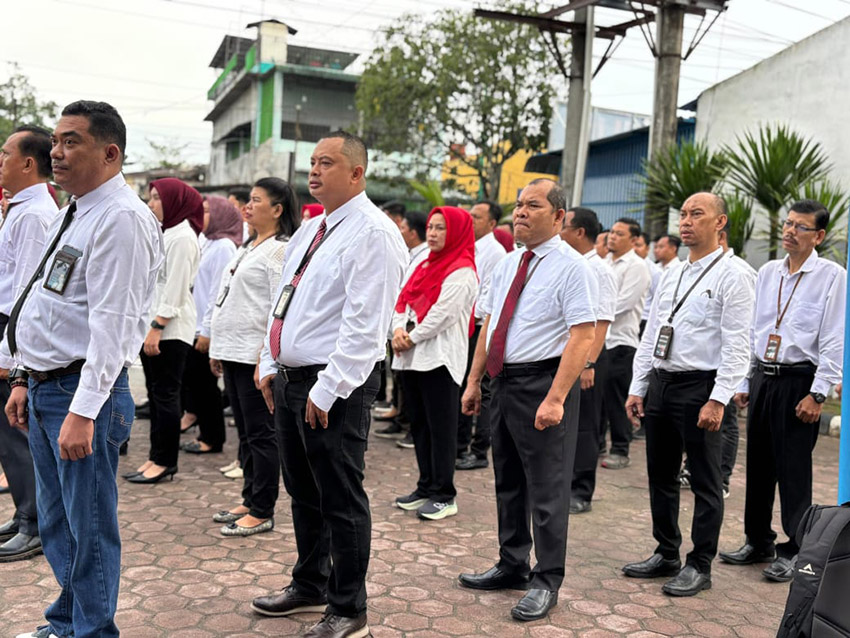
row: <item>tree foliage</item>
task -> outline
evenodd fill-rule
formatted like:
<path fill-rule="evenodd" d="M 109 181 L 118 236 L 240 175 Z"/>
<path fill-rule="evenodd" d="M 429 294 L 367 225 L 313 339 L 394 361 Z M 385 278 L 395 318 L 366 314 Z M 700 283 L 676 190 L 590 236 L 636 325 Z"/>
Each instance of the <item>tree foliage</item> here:
<path fill-rule="evenodd" d="M 724 178 L 726 171 L 726 162 L 722 153 L 710 151 L 705 143 L 688 141 L 677 145 L 673 145 L 644 163 L 644 174 L 640 177 L 645 189 L 645 200 L 648 209 L 667 212 L 671 209 L 679 210 L 689 196 L 698 192 L 714 192 Z"/>
<path fill-rule="evenodd" d="M 160 168 L 164 169 L 177 170 L 186 168 L 186 164 L 182 158 L 189 144 L 170 141 L 166 141 L 159 143 L 149 138 L 145 138 L 154 156 L 145 162 L 147 169 L 155 169 Z"/>
<path fill-rule="evenodd" d="M 470 10 L 443 10 L 429 16 L 409 15 L 383 30 L 383 44 L 369 57 L 357 91 L 357 107 L 364 119 L 364 129 L 373 147 L 384 152 L 412 153 L 439 166 L 448 153 L 480 177 L 484 196 L 497 197 L 500 174 L 503 163 L 520 150 L 541 151 L 547 142 L 556 84 L 555 69 L 539 31 L 526 25 L 475 18 Z"/>
<path fill-rule="evenodd" d="M 816 200 L 825 206 L 830 213 L 830 220 L 826 229 L 826 239 L 816 248 L 821 256 L 828 257 L 843 264 L 847 239 L 845 219 L 850 205 L 850 194 L 836 183 L 828 179 L 806 182 L 802 187 L 797 187 L 792 193 L 792 202 L 807 199 Z"/>
<path fill-rule="evenodd" d="M 40 101 L 34 88 L 16 63 L 10 63 L 10 77 L 6 82 L 0 85 L 0 143 L 6 140 L 15 128 L 22 125 L 36 125 L 52 130 L 59 111 L 58 105 L 51 101 Z"/>

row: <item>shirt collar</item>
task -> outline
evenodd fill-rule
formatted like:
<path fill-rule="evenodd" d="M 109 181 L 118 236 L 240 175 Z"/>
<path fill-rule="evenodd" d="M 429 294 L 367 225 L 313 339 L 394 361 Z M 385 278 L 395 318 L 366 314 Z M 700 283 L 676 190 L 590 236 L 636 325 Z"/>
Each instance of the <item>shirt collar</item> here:
<path fill-rule="evenodd" d="M 718 255 L 722 254 L 723 250 L 719 245 L 716 250 L 703 257 L 695 262 L 690 262 L 690 259 L 686 260 L 686 265 L 690 268 L 701 270 L 707 267 L 716 259 Z"/>
<path fill-rule="evenodd" d="M 632 256 L 637 256 L 633 249 L 631 249 L 625 253 L 618 258 L 615 258 L 612 253 L 608 253 L 611 255 L 612 262 L 616 263 L 616 262 L 630 258 Z"/>
<path fill-rule="evenodd" d="M 102 201 L 107 197 L 125 186 L 126 184 L 123 174 L 119 173 L 108 180 L 93 190 L 79 198 L 75 199 L 77 207 L 76 217 L 79 218 Z"/>
<path fill-rule="evenodd" d="M 593 248 L 587 252 L 582 255 L 589 260 L 591 260 L 595 257 L 598 256 L 597 252 L 595 248 Z"/>
<path fill-rule="evenodd" d="M 325 213 L 326 224 L 330 228 L 340 223 L 352 213 L 358 210 L 363 203 L 369 201 L 365 190 L 353 197 L 329 215 Z"/>
<path fill-rule="evenodd" d="M 422 252 L 428 248 L 427 242 L 423 242 L 411 249 L 409 249 L 409 253 L 411 258 L 415 258 L 417 256 Z"/>
<path fill-rule="evenodd" d="M 496 240 L 492 231 L 475 241 L 475 248 L 477 249 L 483 246 L 488 243 L 490 243 Z"/>
<path fill-rule="evenodd" d="M 533 249 L 532 251 L 537 257 L 541 258 L 545 257 L 548 253 L 557 248 L 562 242 L 560 236 L 556 234 L 555 236 Z"/>
<path fill-rule="evenodd" d="M 20 191 L 10 198 L 9 203 L 12 204 L 17 204 L 41 196 L 51 197 L 46 183 L 38 183 Z"/>
<path fill-rule="evenodd" d="M 816 249 L 813 249 L 809 256 L 803 264 L 798 272 L 811 272 L 814 268 L 819 257 Z M 790 276 L 789 263 L 790 258 L 787 254 L 783 260 L 781 269 L 784 276 Z"/>

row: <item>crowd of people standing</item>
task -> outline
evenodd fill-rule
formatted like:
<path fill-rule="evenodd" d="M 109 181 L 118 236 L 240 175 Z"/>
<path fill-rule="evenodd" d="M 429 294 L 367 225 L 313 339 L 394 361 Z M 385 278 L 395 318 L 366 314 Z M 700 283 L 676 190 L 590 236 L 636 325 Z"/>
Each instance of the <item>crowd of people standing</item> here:
<path fill-rule="evenodd" d="M 0 232 L 0 364 L 9 380 L 0 383 L 8 423 L 0 423 L 0 456 L 17 512 L 0 530 L 0 561 L 24 560 L 44 551 L 62 591 L 45 613 L 48 624 L 24 636 L 114 636 L 120 565 L 116 480 L 119 451 L 129 438 L 134 411 L 126 370 L 140 356 L 149 400 L 150 435 L 148 461 L 121 476 L 130 484 L 155 484 L 178 474 L 180 453 L 219 455 L 226 439 L 224 404 L 229 404 L 238 437 L 238 459 L 221 469 L 242 479 L 241 499 L 210 514 L 223 536 L 248 536 L 273 530 L 281 477 L 290 501 L 298 558 L 283 590 L 252 600 L 253 611 L 270 617 L 323 610 L 324 616 L 307 637 L 359 638 L 368 635 L 366 579 L 372 518 L 364 481 L 366 445 L 379 392 L 387 404 L 374 435 L 413 447 L 418 478 L 394 503 L 427 523 L 462 514 L 454 473 L 493 467 L 498 515 L 498 561 L 486 572 L 459 574 L 460 587 L 526 590 L 509 613 L 519 622 L 544 618 L 556 603 L 565 572 L 569 516 L 591 513 L 598 468 L 621 472 L 630 466 L 632 440 L 645 439 L 654 553 L 622 568 L 628 578 L 668 577 L 661 589 L 670 596 L 692 596 L 709 587 L 738 442 L 737 409 L 749 408 L 744 546 L 719 555 L 728 564 L 768 563 L 764 577 L 783 583 L 794 575 L 796 526 L 811 501 L 811 455 L 826 394 L 841 381 L 845 269 L 817 255 L 831 215 L 822 204 L 807 199 L 791 205 L 782 229 L 785 258 L 769 262 L 757 273 L 729 247 L 725 201 L 714 193 L 695 193 L 682 204 L 676 233 L 650 238 L 633 218 L 619 218 L 606 231 L 593 209 L 570 206 L 556 181 L 536 178 L 519 192 L 508 230 L 496 201 L 410 212 L 397 202 L 378 208 L 365 193 L 368 156 L 364 141 L 346 132 L 329 133 L 318 142 L 310 160 L 309 193 L 316 202 L 300 208 L 292 186 L 276 176 L 259 179 L 249 191 L 206 196 L 174 177 L 151 182 L 145 205 L 121 176 L 126 134 L 120 115 L 106 103 L 82 101 L 66 106 L 54 132 L 23 126 L 4 142 L 0 164 L 5 213 Z M 687 485 L 694 493 L 693 547 L 682 564 L 678 499 Z M 770 522 L 778 482 L 785 542 L 779 544 Z M 71 198 L 61 212 L 47 185 L 51 177 Z M 181 434 L 198 426 L 198 436 L 181 444 Z"/>

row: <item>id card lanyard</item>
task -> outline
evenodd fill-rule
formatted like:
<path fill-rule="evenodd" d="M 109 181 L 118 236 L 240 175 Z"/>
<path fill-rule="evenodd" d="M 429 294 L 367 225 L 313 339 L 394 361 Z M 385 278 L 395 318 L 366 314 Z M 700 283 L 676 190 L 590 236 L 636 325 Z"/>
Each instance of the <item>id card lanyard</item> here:
<path fill-rule="evenodd" d="M 216 307 L 221 307 L 228 295 L 230 290 L 230 283 L 232 280 L 240 265 L 245 258 L 262 244 L 273 236 L 271 236 L 264 239 L 257 244 L 249 248 L 245 248 L 233 266 L 230 270 L 230 278 L 228 282 L 221 291 L 215 303 Z"/>
<path fill-rule="evenodd" d="M 764 358 L 765 362 L 772 363 L 777 361 L 779 349 L 781 342 L 781 337 L 778 333 L 781 324 L 787 312 L 794 295 L 805 273 L 801 272 L 783 309 L 781 303 L 784 276 L 780 276 L 780 280 L 777 299 L 777 317 L 774 332 L 768 336 L 768 342 L 765 349 Z"/>
<path fill-rule="evenodd" d="M 667 325 L 662 326 L 659 332 L 658 337 L 653 354 L 653 357 L 665 360 L 669 357 L 670 350 L 672 343 L 674 332 L 672 324 L 674 318 L 692 292 L 713 267 L 725 257 L 725 253 L 721 252 L 721 254 L 712 261 L 688 289 L 683 296 L 677 303 L 678 292 L 683 278 L 685 267 L 682 267 L 673 298 L 674 306 L 667 320 Z"/>

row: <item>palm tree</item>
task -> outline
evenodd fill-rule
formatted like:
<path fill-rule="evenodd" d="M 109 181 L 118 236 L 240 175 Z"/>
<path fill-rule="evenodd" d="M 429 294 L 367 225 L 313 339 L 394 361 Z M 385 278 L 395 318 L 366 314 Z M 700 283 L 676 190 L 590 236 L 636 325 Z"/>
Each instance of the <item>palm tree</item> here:
<path fill-rule="evenodd" d="M 750 133 L 738 138 L 734 146 L 727 145 L 722 149 L 727 158 L 729 169 L 728 180 L 732 186 L 751 198 L 767 212 L 769 220 L 768 238 L 770 259 L 776 259 L 780 234 L 780 212 L 793 198 L 793 193 L 808 182 L 822 180 L 830 169 L 827 158 L 820 144 L 805 138 L 783 125 L 769 126 L 760 128 L 757 137 Z"/>
<path fill-rule="evenodd" d="M 726 197 L 728 223 L 727 238 L 730 247 L 735 250 L 735 254 L 744 259 L 746 255 L 746 245 L 752 235 L 754 227 L 754 219 L 752 219 L 752 200 L 736 191 L 733 195 Z"/>

